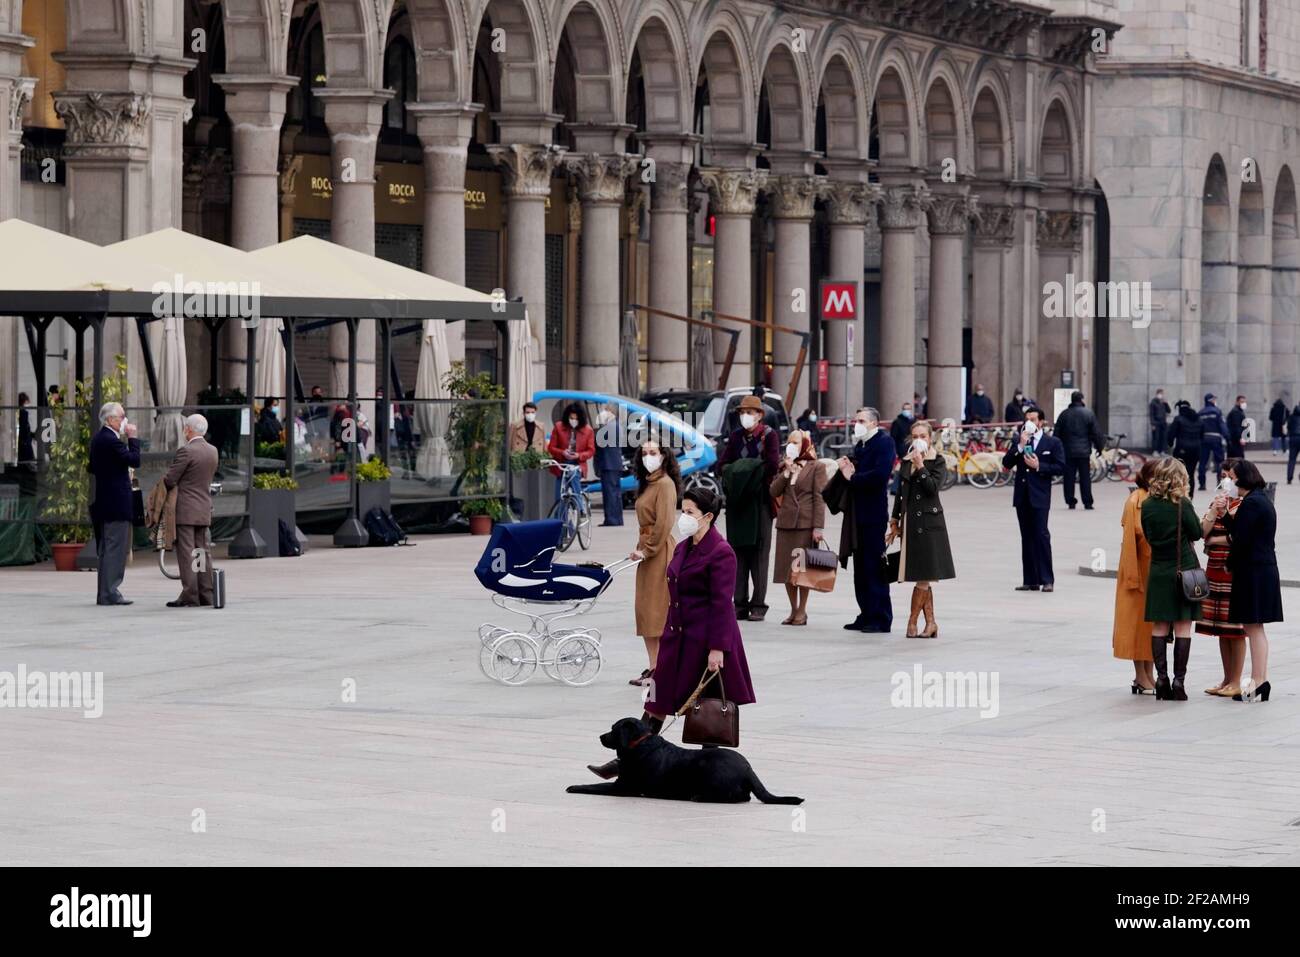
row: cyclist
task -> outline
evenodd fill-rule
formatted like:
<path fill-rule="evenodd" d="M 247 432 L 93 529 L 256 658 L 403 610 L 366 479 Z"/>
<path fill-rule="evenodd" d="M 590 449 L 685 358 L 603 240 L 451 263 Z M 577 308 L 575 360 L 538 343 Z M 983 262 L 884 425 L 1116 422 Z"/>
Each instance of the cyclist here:
<path fill-rule="evenodd" d="M 559 463 L 579 466 L 579 479 L 588 477 L 588 464 L 595 455 L 595 434 L 588 422 L 582 403 L 572 402 L 565 407 L 560 419 L 556 421 L 547 448 L 548 453 Z M 557 465 L 550 470 L 557 477 L 555 498 L 560 499 L 563 483 L 563 472 Z"/>

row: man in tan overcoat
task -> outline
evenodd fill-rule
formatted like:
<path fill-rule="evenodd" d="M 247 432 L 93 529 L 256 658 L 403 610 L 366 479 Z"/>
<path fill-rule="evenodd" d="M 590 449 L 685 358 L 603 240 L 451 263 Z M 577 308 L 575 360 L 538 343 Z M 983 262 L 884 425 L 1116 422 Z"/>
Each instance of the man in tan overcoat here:
<path fill-rule="evenodd" d="M 196 414 L 186 417 L 184 424 L 184 442 L 177 450 L 172 464 L 163 479 L 165 487 L 176 490 L 175 524 L 177 560 L 183 587 L 179 598 L 167 603 L 167 607 L 208 606 L 213 604 L 212 564 L 209 537 L 212 513 L 210 485 L 218 465 L 218 450 L 204 439 L 209 424 L 204 416 Z"/>

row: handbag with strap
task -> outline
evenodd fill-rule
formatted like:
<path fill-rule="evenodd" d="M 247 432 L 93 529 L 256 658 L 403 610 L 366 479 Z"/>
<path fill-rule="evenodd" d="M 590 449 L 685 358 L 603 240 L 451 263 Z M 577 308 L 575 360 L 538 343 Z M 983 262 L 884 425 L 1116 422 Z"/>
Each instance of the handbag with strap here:
<path fill-rule="evenodd" d="M 1209 585 L 1207 576 L 1204 570 L 1199 567 L 1186 570 L 1181 570 L 1181 535 L 1183 504 L 1181 499 L 1177 505 L 1176 560 L 1176 576 L 1185 599 L 1189 601 L 1199 601 L 1209 597 Z"/>
<path fill-rule="evenodd" d="M 739 746 L 739 719 L 738 706 L 726 699 L 721 670 L 711 672 L 706 668 L 695 690 L 676 714 L 685 716 L 682 738 L 684 744 L 707 744 L 734 748 Z M 716 676 L 722 693 L 721 698 L 701 697 L 702 691 Z"/>
<path fill-rule="evenodd" d="M 823 538 L 814 548 L 795 548 L 792 552 L 792 559 L 787 583 L 793 587 L 806 587 L 819 592 L 831 592 L 834 588 L 838 566 L 838 557 L 830 548 Z"/>

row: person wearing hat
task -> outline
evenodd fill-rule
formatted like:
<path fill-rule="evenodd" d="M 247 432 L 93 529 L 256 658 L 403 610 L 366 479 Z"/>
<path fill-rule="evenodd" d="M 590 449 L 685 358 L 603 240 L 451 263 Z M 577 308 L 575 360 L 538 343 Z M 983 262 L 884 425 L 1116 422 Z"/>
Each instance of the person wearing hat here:
<path fill-rule="evenodd" d="M 758 395 L 744 396 L 738 406 L 739 427 L 731 432 L 719 462 L 726 501 L 726 537 L 737 557 L 734 602 L 737 620 L 763 621 L 768 608 L 766 598 L 770 559 L 773 513 L 769 491 L 770 485 L 780 466 L 780 434 L 764 422 L 764 406 Z"/>
<path fill-rule="evenodd" d="M 1204 397 L 1204 406 L 1198 414 L 1203 431 L 1198 468 L 1198 489 L 1202 491 L 1206 489 L 1206 478 L 1207 466 L 1212 456 L 1214 462 L 1217 483 L 1222 478 L 1222 466 L 1225 459 L 1225 444 L 1230 436 L 1222 413 L 1217 404 L 1217 397 L 1212 393 L 1206 393 Z"/>

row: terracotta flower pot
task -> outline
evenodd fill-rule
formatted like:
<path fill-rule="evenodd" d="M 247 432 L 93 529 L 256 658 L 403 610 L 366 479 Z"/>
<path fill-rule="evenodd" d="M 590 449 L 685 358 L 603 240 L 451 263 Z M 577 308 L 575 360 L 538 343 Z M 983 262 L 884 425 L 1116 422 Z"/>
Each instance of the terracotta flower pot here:
<path fill-rule="evenodd" d="M 53 553 L 54 564 L 57 571 L 75 571 L 78 553 L 85 547 L 85 543 L 53 543 L 51 546 Z"/>
<path fill-rule="evenodd" d="M 493 523 L 491 516 L 487 515 L 473 515 L 469 517 L 470 531 L 472 535 L 487 535 L 491 534 Z"/>

